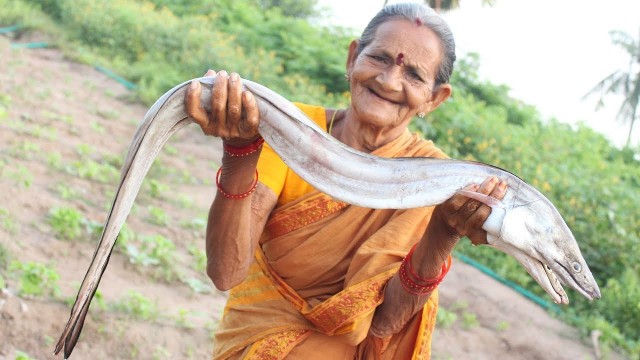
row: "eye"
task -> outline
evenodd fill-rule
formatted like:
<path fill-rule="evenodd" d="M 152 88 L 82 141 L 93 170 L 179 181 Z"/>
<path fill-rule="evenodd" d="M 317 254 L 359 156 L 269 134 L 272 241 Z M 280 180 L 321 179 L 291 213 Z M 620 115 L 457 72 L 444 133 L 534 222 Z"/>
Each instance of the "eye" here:
<path fill-rule="evenodd" d="M 575 262 L 572 265 L 573 270 L 576 272 L 580 272 L 581 270 L 581 265 L 579 263 Z"/>
<path fill-rule="evenodd" d="M 422 82 L 424 82 L 421 76 L 417 73 L 413 71 L 410 71 L 408 74 L 411 79 Z"/>
<path fill-rule="evenodd" d="M 373 54 L 369 54 L 368 57 L 373 60 L 377 62 L 386 64 L 388 61 L 387 57 Z"/>

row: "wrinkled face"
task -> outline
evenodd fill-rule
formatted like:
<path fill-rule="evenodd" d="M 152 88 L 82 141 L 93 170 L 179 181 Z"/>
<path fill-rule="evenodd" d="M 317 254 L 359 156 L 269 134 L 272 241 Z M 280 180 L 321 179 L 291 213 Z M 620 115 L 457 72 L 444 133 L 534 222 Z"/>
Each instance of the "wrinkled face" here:
<path fill-rule="evenodd" d="M 443 53 L 437 35 L 427 27 L 402 19 L 388 21 L 379 26 L 374 40 L 358 54 L 354 54 L 355 50 L 351 48 L 347 71 L 351 80 L 352 106 L 361 121 L 365 121 L 374 126 L 381 127 L 389 127 L 406 126 L 415 115 L 420 112 L 428 113 L 436 108 L 440 102 L 434 92 L 435 75 Z"/>

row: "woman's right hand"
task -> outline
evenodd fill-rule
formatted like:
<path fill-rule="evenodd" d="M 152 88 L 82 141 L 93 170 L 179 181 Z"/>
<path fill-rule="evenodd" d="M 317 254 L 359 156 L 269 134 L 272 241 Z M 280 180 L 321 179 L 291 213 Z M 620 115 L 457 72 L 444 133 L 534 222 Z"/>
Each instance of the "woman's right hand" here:
<path fill-rule="evenodd" d="M 185 106 L 187 113 L 202 129 L 205 134 L 220 137 L 228 144 L 234 146 L 240 146 L 250 143 L 258 137 L 259 112 L 254 96 L 247 90 L 243 91 L 242 80 L 236 72 L 229 75 L 223 70 L 217 73 L 209 69 L 204 76 L 215 76 L 216 79 L 212 89 L 209 112 L 203 106 L 200 99 L 202 89 L 199 81 L 193 80 L 187 90 L 185 97 Z"/>

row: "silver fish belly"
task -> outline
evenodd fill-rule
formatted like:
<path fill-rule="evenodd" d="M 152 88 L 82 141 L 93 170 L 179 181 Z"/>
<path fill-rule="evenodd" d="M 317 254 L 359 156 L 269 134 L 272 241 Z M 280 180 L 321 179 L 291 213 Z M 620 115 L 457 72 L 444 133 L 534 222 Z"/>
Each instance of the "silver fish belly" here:
<path fill-rule="evenodd" d="M 437 205 L 448 199 L 469 183 L 478 183 L 491 176 L 499 177 L 507 182 L 509 190 L 499 206 L 501 211 L 493 211 L 488 222 L 489 244 L 515 257 L 556 302 L 567 303 L 568 299 L 558 281 L 575 289 L 588 298 L 600 298 L 600 292 L 571 232 L 554 206 L 538 191 L 507 171 L 485 164 L 466 161 L 425 158 L 384 159 L 354 150 L 330 137 L 294 105 L 276 93 L 254 82 L 243 80 L 243 85 L 254 94 L 260 111 L 260 133 L 291 169 L 317 189 L 339 200 L 361 207 L 402 209 Z M 65 358 L 70 355 L 79 337 L 90 303 L 105 269 L 118 234 L 129 213 L 144 178 L 155 158 L 169 137 L 191 122 L 184 109 L 184 96 L 190 80 L 175 87 L 159 98 L 146 114 L 135 134 L 126 157 L 114 200 L 91 264 L 83 280 L 66 326 L 55 348 L 56 354 L 63 350 Z M 197 78 L 203 84 L 202 103 L 208 105 L 215 77 Z"/>

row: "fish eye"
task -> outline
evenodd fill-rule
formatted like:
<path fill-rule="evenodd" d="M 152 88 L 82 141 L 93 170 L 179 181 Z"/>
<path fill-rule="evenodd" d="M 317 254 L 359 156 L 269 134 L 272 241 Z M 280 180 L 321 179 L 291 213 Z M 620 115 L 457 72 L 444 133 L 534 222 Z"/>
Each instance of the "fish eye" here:
<path fill-rule="evenodd" d="M 575 262 L 572 265 L 574 271 L 576 272 L 580 272 L 581 270 L 581 265 L 579 263 Z"/>

